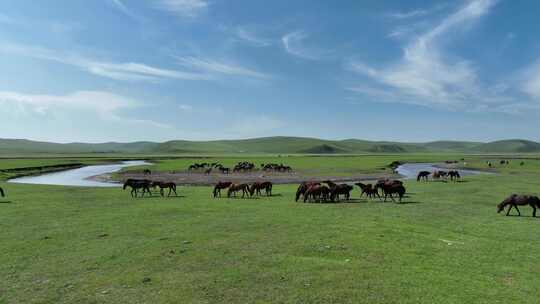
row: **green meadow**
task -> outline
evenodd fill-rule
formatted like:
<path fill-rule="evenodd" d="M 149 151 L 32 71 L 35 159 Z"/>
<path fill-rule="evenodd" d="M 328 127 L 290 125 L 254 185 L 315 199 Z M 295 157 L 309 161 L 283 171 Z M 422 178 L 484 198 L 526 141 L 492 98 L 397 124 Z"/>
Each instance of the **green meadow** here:
<path fill-rule="evenodd" d="M 351 201 L 331 204 L 307 204 L 294 202 L 295 185 L 275 185 L 274 196 L 245 199 L 211 198 L 211 187 L 195 186 L 179 186 L 179 197 L 133 198 L 120 188 L 92 188 L 14 184 L 5 182 L 9 175 L 2 175 L 0 185 L 9 195 L 0 199 L 0 303 L 537 303 L 540 289 L 540 244 L 537 230 L 540 219 L 532 218 L 529 206 L 520 208 L 522 217 L 497 215 L 495 205 L 513 192 L 540 194 L 540 162 L 534 155 L 522 156 L 525 160 L 512 159 L 509 166 L 499 166 L 498 161 L 509 156 L 491 156 L 448 154 L 391 154 L 387 155 L 313 156 L 298 155 L 236 156 L 201 158 L 153 158 L 152 171 L 184 171 L 190 163 L 216 160 L 230 166 L 243 159 L 258 163 L 280 162 L 310 173 L 343 175 L 360 172 L 385 172 L 392 161 L 415 162 L 430 162 L 465 158 L 467 168 L 487 169 L 486 161 L 492 161 L 496 173 L 466 177 L 460 183 L 406 181 L 407 195 L 402 204 L 361 199 L 356 187 Z M 69 162 L 87 163 L 106 162 L 111 159 L 62 158 L 0 159 L 0 169 L 58 164 Z"/>

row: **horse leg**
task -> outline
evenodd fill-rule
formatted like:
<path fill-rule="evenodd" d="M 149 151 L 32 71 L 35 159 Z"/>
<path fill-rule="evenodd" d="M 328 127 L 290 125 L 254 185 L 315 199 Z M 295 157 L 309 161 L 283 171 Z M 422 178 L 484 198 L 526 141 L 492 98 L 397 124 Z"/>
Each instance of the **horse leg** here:
<path fill-rule="evenodd" d="M 530 205 L 533 209 L 533 217 L 536 217 L 536 206 L 534 204 L 530 204 Z"/>
<path fill-rule="evenodd" d="M 509 209 L 507 211 L 506 216 L 509 216 L 511 209 L 515 206 L 511 205 L 510 205 Z"/>
<path fill-rule="evenodd" d="M 518 216 L 521 216 L 520 211 L 517 206 L 516 204 L 514 207 L 518 212 Z"/>

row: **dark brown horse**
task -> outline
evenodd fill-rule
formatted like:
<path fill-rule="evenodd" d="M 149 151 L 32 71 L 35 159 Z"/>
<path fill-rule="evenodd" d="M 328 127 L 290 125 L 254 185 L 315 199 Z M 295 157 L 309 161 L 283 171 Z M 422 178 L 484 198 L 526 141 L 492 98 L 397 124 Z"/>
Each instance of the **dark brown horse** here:
<path fill-rule="evenodd" d="M 340 199 L 340 195 L 344 195 L 346 200 L 350 200 L 350 193 L 353 189 L 353 186 L 346 184 L 339 184 L 335 186 L 330 188 L 331 193 L 330 194 L 330 199 L 333 203 L 336 199 L 338 200 Z"/>
<path fill-rule="evenodd" d="M 431 174 L 431 172 L 427 171 L 420 171 L 417 176 L 417 180 L 418 182 L 423 180 L 427 182 L 429 177 Z"/>
<path fill-rule="evenodd" d="M 325 185 L 315 184 L 314 184 L 307 189 L 304 195 L 304 202 L 306 202 L 309 198 L 313 201 L 321 202 L 323 201 L 327 201 L 329 197 L 331 191 L 330 188 Z"/>
<path fill-rule="evenodd" d="M 314 185 L 320 185 L 320 183 L 319 182 L 315 182 L 312 181 L 308 182 L 302 182 L 299 186 L 296 192 L 295 202 L 296 201 L 297 203 L 300 197 L 301 196 L 305 195 L 305 193 L 309 188 L 310 187 Z"/>
<path fill-rule="evenodd" d="M 460 171 L 454 170 L 452 170 L 448 172 L 448 176 L 450 177 L 451 181 L 457 181 L 462 178 L 461 177 L 461 176 L 459 172 Z"/>
<path fill-rule="evenodd" d="M 250 190 L 250 196 L 253 196 L 254 194 L 259 195 L 261 195 L 261 190 L 265 189 L 266 196 L 271 196 L 272 194 L 272 183 L 268 181 L 264 181 L 266 182 L 256 182 L 251 185 Z"/>
<path fill-rule="evenodd" d="M 5 197 L 5 193 L 3 189 L 0 187 L 0 197 Z"/>
<path fill-rule="evenodd" d="M 139 188 L 140 189 L 142 189 L 142 195 L 140 196 L 144 197 L 144 194 L 147 193 L 151 196 L 152 194 L 150 190 L 150 188 L 152 184 L 152 182 L 148 180 L 128 179 L 124 182 L 123 189 L 124 190 L 128 187 L 132 188 L 131 192 L 131 196 L 133 197 L 137 197 Z"/>
<path fill-rule="evenodd" d="M 379 180 L 377 182 L 374 186 L 375 192 L 376 190 L 378 194 L 380 188 L 382 191 L 385 186 L 398 185 L 403 185 L 403 182 L 399 180 L 383 179 Z M 384 190 L 383 193 L 381 194 L 384 194 Z"/>
<path fill-rule="evenodd" d="M 375 196 L 379 197 L 379 200 L 381 198 L 378 192 L 373 186 L 372 184 L 365 184 L 358 182 L 360 183 L 355 183 L 355 185 L 359 186 L 361 190 L 360 198 L 361 197 L 365 194 L 366 194 L 366 197 L 370 198 L 374 198 Z"/>
<path fill-rule="evenodd" d="M 246 194 L 249 195 L 249 185 L 244 183 L 242 184 L 233 184 L 228 188 L 227 197 L 229 197 L 230 198 L 232 194 L 235 198 L 237 192 L 242 191 L 242 198 L 244 198 Z"/>
<path fill-rule="evenodd" d="M 384 196 L 384 200 L 386 203 L 388 196 L 395 202 L 395 200 L 393 196 L 393 194 L 398 194 L 399 198 L 399 202 L 401 202 L 406 190 L 403 184 L 393 183 L 386 183 L 381 186 L 381 188 L 383 191 Z"/>
<path fill-rule="evenodd" d="M 159 187 L 160 189 L 160 194 L 163 198 L 164 194 L 164 189 L 168 189 L 169 191 L 167 196 L 170 196 L 173 191 L 176 197 L 178 195 L 176 191 L 177 186 L 176 185 L 174 182 L 164 182 L 156 181 L 152 183 L 152 188 Z"/>
<path fill-rule="evenodd" d="M 519 210 L 517 206 L 521 206 L 528 205 L 533 208 L 533 217 L 536 217 L 536 209 L 540 207 L 540 200 L 537 196 L 513 194 L 507 198 L 497 205 L 497 212 L 499 213 L 503 211 L 506 206 L 510 206 L 506 212 L 506 216 L 508 216 L 512 208 L 516 208 L 519 217 L 521 215 Z"/>
<path fill-rule="evenodd" d="M 213 196 L 214 198 L 218 196 L 218 194 L 220 198 L 221 196 L 221 190 L 229 188 L 232 184 L 231 182 L 218 182 L 215 186 L 213 190 Z"/>

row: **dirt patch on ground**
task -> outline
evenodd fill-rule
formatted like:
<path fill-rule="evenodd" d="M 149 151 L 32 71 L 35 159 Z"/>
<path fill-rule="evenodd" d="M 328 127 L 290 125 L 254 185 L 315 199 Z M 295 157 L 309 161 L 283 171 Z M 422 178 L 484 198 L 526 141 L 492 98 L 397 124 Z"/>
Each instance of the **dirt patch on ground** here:
<path fill-rule="evenodd" d="M 172 181 L 179 185 L 213 185 L 220 181 L 228 181 L 236 183 L 251 183 L 257 181 L 270 181 L 275 184 L 297 184 L 304 181 L 325 180 L 331 180 L 335 182 L 348 182 L 376 180 L 382 178 L 398 178 L 398 175 L 386 174 L 364 174 L 360 173 L 347 176 L 332 176 L 328 175 L 320 176 L 306 175 L 299 172 L 285 173 L 270 173 L 257 171 L 257 172 L 236 173 L 226 174 L 212 174 L 179 172 L 172 173 L 160 172 L 154 172 L 150 175 L 145 175 L 140 173 L 126 172 L 120 173 L 116 176 L 119 177 L 117 181 L 123 181 L 129 178 L 140 179 L 149 179 L 157 181 Z M 93 178 L 103 180 L 105 176 L 98 176 Z M 106 177 L 110 180 L 110 176 Z"/>

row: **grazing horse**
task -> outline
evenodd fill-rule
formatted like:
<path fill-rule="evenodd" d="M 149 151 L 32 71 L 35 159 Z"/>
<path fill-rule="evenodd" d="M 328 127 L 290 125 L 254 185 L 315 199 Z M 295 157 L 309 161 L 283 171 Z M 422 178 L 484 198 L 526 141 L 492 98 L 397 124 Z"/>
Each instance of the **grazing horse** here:
<path fill-rule="evenodd" d="M 236 198 L 236 193 L 240 191 L 242 191 L 242 198 L 244 198 L 247 193 L 249 196 L 249 185 L 244 183 L 245 184 L 232 184 L 229 188 L 227 193 L 227 197 L 231 198 L 231 195 L 234 195 Z"/>
<path fill-rule="evenodd" d="M 511 196 L 507 198 L 499 204 L 497 206 L 497 212 L 501 213 L 508 204 L 510 206 L 506 212 L 506 216 L 508 216 L 512 208 L 515 208 L 518 212 L 518 216 L 521 216 L 520 212 L 517 206 L 530 205 L 533 209 L 533 217 L 536 217 L 536 209 L 540 207 L 540 200 L 537 196 L 523 195 L 512 194 Z"/>
<path fill-rule="evenodd" d="M 3 189 L 0 187 L 0 197 L 5 197 L 5 193 Z"/>
<path fill-rule="evenodd" d="M 175 183 L 173 182 L 161 182 L 157 181 L 152 183 L 152 188 L 159 187 L 160 189 L 160 194 L 163 198 L 164 194 L 164 189 L 169 189 L 168 195 L 166 196 L 170 196 L 173 191 L 176 197 L 177 196 L 178 196 L 176 189 L 177 188 Z"/>
<path fill-rule="evenodd" d="M 329 197 L 331 191 L 329 187 L 325 186 L 327 185 L 314 184 L 307 189 L 304 195 L 304 203 L 309 199 L 320 202 L 323 201 L 327 201 Z"/>
<path fill-rule="evenodd" d="M 350 193 L 353 189 L 354 188 L 350 185 L 346 184 L 340 184 L 330 188 L 331 192 L 330 197 L 330 199 L 333 203 L 336 199 L 339 200 L 339 195 L 344 195 L 346 200 L 350 200 Z"/>
<path fill-rule="evenodd" d="M 373 186 L 372 184 L 365 184 L 358 182 L 360 183 L 355 183 L 355 185 L 359 186 L 361 190 L 360 198 L 361 197 L 365 194 L 366 194 L 366 197 L 370 198 L 374 198 L 375 196 L 379 197 L 379 200 L 381 198 L 378 192 Z"/>
<path fill-rule="evenodd" d="M 300 196 L 305 195 L 306 191 L 310 188 L 309 187 L 316 185 L 320 185 L 320 183 L 318 182 L 302 182 L 299 186 L 296 192 L 295 202 L 296 201 L 297 203 L 300 197 Z"/>
<path fill-rule="evenodd" d="M 403 197 L 406 191 L 405 187 L 401 184 L 391 183 L 386 183 L 381 186 L 384 196 L 384 203 L 385 201 L 386 203 L 388 195 L 395 203 L 395 200 L 393 196 L 393 194 L 398 194 L 399 198 L 399 202 L 401 203 Z"/>
<path fill-rule="evenodd" d="M 253 196 L 255 193 L 257 196 L 261 195 L 261 190 L 264 189 L 267 197 L 272 195 L 272 183 L 268 181 L 265 182 L 256 182 L 252 184 L 249 190 L 250 192 L 250 196 Z"/>
<path fill-rule="evenodd" d="M 418 182 L 423 180 L 427 182 L 429 177 L 430 174 L 431 176 L 431 172 L 427 171 L 420 171 L 417 176 L 417 180 Z"/>
<path fill-rule="evenodd" d="M 460 171 L 454 170 L 448 172 L 448 176 L 450 177 L 451 181 L 457 181 L 462 178 L 461 177 L 461 176 L 459 172 Z"/>
<path fill-rule="evenodd" d="M 379 189 L 383 190 L 384 187 L 390 185 L 403 185 L 403 182 L 399 180 L 381 179 L 382 180 L 378 180 L 374 187 L 374 190 L 378 192 L 376 193 L 379 193 Z M 383 193 L 384 195 L 384 190 Z"/>
<path fill-rule="evenodd" d="M 152 185 L 152 181 L 147 180 L 127 179 L 123 185 L 123 189 L 124 191 L 127 187 L 131 187 L 131 196 L 133 197 L 137 197 L 138 191 L 140 189 L 142 189 L 142 195 L 140 196 L 144 197 L 144 194 L 147 193 L 151 196 L 150 186 Z"/>
<path fill-rule="evenodd" d="M 230 168 L 220 167 L 219 166 L 219 171 L 223 174 L 229 174 L 230 172 Z"/>
<path fill-rule="evenodd" d="M 218 182 L 215 186 L 213 190 L 213 196 L 214 198 L 218 196 L 218 194 L 220 198 L 221 196 L 221 190 L 229 188 L 232 184 L 231 182 Z"/>

